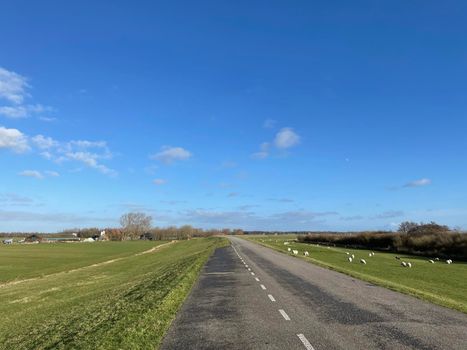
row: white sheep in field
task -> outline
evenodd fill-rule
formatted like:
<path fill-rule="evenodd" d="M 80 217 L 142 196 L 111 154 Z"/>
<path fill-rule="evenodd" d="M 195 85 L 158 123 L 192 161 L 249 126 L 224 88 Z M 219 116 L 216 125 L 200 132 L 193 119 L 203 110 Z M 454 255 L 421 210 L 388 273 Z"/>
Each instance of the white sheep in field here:
<path fill-rule="evenodd" d="M 304 256 L 309 256 L 309 252 L 307 251 L 305 251 L 304 254 Z"/>
<path fill-rule="evenodd" d="M 298 255 L 299 251 L 298 253 L 298 250 L 294 250 L 292 251 L 294 255 Z"/>
<path fill-rule="evenodd" d="M 348 252 L 344 253 L 347 255 L 350 255 L 350 253 Z"/>
<path fill-rule="evenodd" d="M 367 254 L 370 256 L 368 257 L 372 257 L 372 253 Z"/>
<path fill-rule="evenodd" d="M 351 262 L 353 261 L 352 257 L 348 257 L 348 261 Z"/>
<path fill-rule="evenodd" d="M 366 261 L 364 259 L 360 259 L 360 261 L 362 264 L 366 264 Z"/>
<path fill-rule="evenodd" d="M 288 252 L 292 251 L 291 250 L 291 248 L 288 248 Z"/>
<path fill-rule="evenodd" d="M 453 260 L 449 259 L 445 262 L 448 264 L 452 264 L 452 261 Z"/>
<path fill-rule="evenodd" d="M 433 259 L 432 261 L 430 258 L 429 262 L 433 264 L 435 263 Z"/>
<path fill-rule="evenodd" d="M 287 245 L 289 244 L 289 242 L 285 242 L 282 244 Z"/>
<path fill-rule="evenodd" d="M 407 263 L 403 261 L 402 260 L 401 264 L 403 267 L 407 267 Z"/>
<path fill-rule="evenodd" d="M 435 258 L 436 261 L 439 261 L 439 258 Z"/>
<path fill-rule="evenodd" d="M 407 267 L 411 268 L 412 266 L 412 265 L 409 261 L 407 264 Z"/>
<path fill-rule="evenodd" d="M 355 259 L 355 255 L 353 254 L 351 255 L 352 259 Z"/>

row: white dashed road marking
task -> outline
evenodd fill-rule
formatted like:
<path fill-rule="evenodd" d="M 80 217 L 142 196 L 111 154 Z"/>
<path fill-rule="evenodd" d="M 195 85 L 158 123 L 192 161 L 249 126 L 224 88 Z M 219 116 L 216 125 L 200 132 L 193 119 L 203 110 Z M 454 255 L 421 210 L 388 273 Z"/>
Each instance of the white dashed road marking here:
<path fill-rule="evenodd" d="M 303 334 L 297 334 L 298 337 L 301 341 L 307 350 L 315 350 L 311 344 Z"/>
<path fill-rule="evenodd" d="M 275 298 L 270 294 L 268 294 L 269 299 L 273 302 L 276 302 Z"/>
<path fill-rule="evenodd" d="M 279 309 L 280 314 L 282 315 L 285 320 L 290 321 L 290 318 L 283 309 Z"/>
<path fill-rule="evenodd" d="M 266 287 L 262 284 L 260 285 L 263 290 L 266 290 Z"/>

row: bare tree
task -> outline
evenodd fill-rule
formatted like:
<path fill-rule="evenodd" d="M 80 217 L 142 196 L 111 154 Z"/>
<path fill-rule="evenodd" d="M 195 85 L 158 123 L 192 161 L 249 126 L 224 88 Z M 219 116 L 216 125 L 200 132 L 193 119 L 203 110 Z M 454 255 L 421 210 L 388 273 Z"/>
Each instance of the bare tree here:
<path fill-rule="evenodd" d="M 398 230 L 398 232 L 403 233 L 407 233 L 420 225 L 416 224 L 418 223 L 407 221 L 400 223 Z"/>
<path fill-rule="evenodd" d="M 147 232 L 151 229 L 152 217 L 143 213 L 139 212 L 130 212 L 122 215 L 120 219 L 120 223 L 123 229 L 125 239 L 137 239 L 143 234 Z"/>

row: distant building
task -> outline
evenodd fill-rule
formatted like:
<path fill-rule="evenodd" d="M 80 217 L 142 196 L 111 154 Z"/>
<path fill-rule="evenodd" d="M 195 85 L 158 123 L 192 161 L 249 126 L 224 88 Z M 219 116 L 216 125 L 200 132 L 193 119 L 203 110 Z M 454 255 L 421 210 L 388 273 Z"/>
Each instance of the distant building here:
<path fill-rule="evenodd" d="M 37 243 L 42 242 L 43 238 L 35 234 L 29 235 L 31 236 L 26 237 L 24 241 L 27 243 Z"/>
<path fill-rule="evenodd" d="M 3 244 L 12 244 L 13 243 L 13 239 L 5 239 L 4 241 L 3 239 Z"/>

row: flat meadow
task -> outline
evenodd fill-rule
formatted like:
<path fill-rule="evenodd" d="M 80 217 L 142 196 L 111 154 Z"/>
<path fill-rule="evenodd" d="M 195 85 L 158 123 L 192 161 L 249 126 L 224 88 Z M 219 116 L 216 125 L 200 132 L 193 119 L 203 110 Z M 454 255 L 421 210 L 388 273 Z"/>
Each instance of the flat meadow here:
<path fill-rule="evenodd" d="M 123 242 L 67 243 L 5 246 L 0 248 L 0 268 L 7 272 L 0 283 L 0 349 L 153 349 L 158 347 L 164 334 L 199 274 L 202 267 L 215 248 L 229 244 L 226 239 L 213 237 L 171 242 Z"/>
<path fill-rule="evenodd" d="M 394 290 L 415 296 L 422 299 L 467 313 L 467 263 L 456 261 L 449 266 L 443 259 L 432 264 L 428 260 L 436 257 L 427 257 L 376 251 L 374 256 L 369 257 L 370 250 L 333 247 L 304 243 L 297 243 L 295 235 L 279 235 L 275 236 L 260 235 L 245 237 L 245 238 L 287 254 L 293 255 L 288 248 L 300 251 L 297 257 L 327 268 Z M 400 261 L 410 262 L 413 268 L 403 268 Z M 356 256 L 353 262 L 349 262 L 347 252 Z M 364 259 L 368 264 L 360 264 L 360 259 Z M 309 251 L 309 257 L 304 256 L 305 251 Z M 289 242 L 288 246 L 283 244 Z M 397 255 L 401 260 L 396 259 Z"/>

